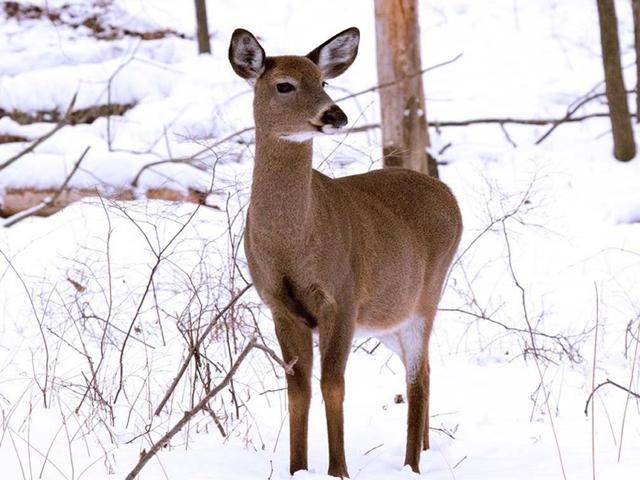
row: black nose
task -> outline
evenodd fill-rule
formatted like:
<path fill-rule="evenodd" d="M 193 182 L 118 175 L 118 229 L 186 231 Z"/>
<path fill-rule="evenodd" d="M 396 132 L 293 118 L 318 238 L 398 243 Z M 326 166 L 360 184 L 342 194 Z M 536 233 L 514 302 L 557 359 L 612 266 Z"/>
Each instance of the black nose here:
<path fill-rule="evenodd" d="M 329 108 L 322 114 L 321 121 L 324 125 L 330 125 L 336 128 L 340 128 L 345 126 L 348 122 L 347 116 L 345 114 L 337 105 L 334 105 Z"/>

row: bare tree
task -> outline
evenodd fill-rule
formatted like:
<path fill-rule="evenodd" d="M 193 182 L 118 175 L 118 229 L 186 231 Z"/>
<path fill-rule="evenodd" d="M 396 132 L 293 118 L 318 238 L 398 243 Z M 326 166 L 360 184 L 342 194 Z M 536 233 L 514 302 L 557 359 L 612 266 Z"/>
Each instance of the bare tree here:
<path fill-rule="evenodd" d="M 634 39 L 636 58 L 636 121 L 640 124 L 640 0 L 632 0 L 632 6 L 634 30 Z"/>
<path fill-rule="evenodd" d="M 614 146 L 614 155 L 619 161 L 630 161 L 636 154 L 636 148 L 631 123 L 631 118 L 627 103 L 627 97 L 622 74 L 617 23 L 614 0 L 597 0 L 603 61 L 605 77 L 606 90 L 609 107 Z"/>
<path fill-rule="evenodd" d="M 375 9 L 378 77 L 379 83 L 386 86 L 380 89 L 381 120 L 384 166 L 402 166 L 438 177 L 436 161 L 429 156 L 426 150 L 430 143 L 428 134 L 425 104 L 421 73 L 420 35 L 417 5 L 417 0 L 375 0 Z"/>
<path fill-rule="evenodd" d="M 208 25 L 205 0 L 195 0 L 195 5 L 197 25 L 197 31 L 198 47 L 199 53 L 211 53 Z"/>

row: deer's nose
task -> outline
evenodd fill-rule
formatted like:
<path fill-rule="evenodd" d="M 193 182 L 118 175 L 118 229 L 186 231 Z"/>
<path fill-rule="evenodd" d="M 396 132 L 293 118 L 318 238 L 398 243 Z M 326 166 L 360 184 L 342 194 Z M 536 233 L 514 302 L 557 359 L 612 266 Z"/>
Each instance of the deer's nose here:
<path fill-rule="evenodd" d="M 345 126 L 348 122 L 346 114 L 336 105 L 332 105 L 322 114 L 321 121 L 324 125 L 330 125 L 336 128 L 340 128 Z"/>

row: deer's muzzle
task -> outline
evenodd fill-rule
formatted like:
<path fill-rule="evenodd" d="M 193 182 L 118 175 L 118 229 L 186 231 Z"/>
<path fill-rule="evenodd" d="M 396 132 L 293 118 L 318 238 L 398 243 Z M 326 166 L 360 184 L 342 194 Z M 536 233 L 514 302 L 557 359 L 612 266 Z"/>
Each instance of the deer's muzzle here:
<path fill-rule="evenodd" d="M 321 117 L 321 121 L 324 127 L 326 124 L 335 128 L 342 128 L 349 122 L 346 115 L 337 105 L 333 105 L 326 110 L 325 110 Z"/>

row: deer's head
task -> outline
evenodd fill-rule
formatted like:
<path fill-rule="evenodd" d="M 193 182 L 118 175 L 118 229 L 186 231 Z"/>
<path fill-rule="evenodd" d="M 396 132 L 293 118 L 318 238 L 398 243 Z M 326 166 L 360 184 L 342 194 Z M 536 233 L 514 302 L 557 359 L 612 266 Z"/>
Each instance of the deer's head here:
<path fill-rule="evenodd" d="M 359 39 L 359 29 L 352 27 L 334 36 L 304 56 L 283 56 L 267 57 L 263 48 L 249 31 L 241 29 L 235 30 L 232 36 L 229 49 L 229 60 L 235 72 L 254 86 L 255 90 L 254 105 L 254 115 L 256 128 L 271 136 L 297 141 L 304 141 L 319 133 L 331 133 L 347 125 L 347 116 L 331 99 L 324 90 L 327 79 L 334 78 L 341 74 L 352 64 L 357 54 Z"/>

